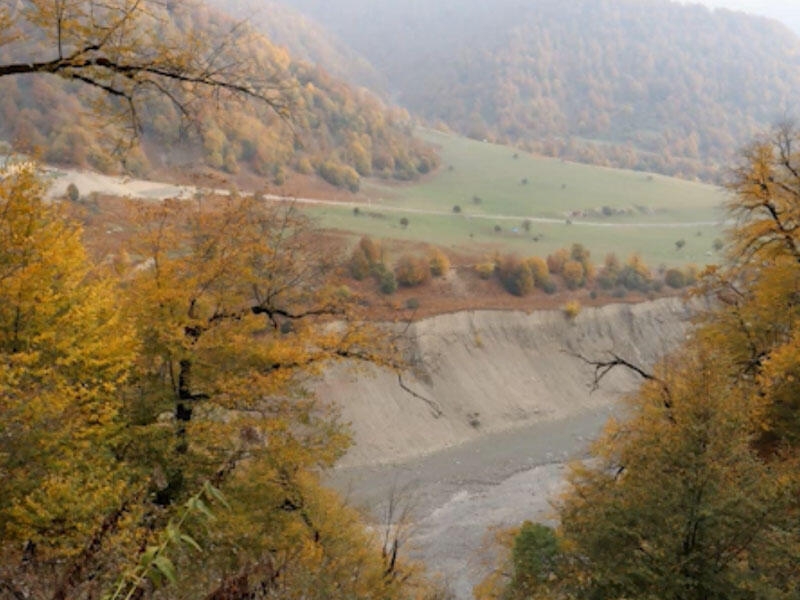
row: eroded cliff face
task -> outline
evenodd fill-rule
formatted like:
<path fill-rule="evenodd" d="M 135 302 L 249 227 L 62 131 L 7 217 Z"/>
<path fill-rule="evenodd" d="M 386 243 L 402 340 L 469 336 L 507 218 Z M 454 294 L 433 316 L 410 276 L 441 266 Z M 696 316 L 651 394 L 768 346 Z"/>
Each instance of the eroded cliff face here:
<path fill-rule="evenodd" d="M 491 433 L 608 408 L 641 381 L 631 373 L 619 368 L 607 377 L 598 391 L 591 391 L 594 370 L 574 355 L 599 358 L 612 351 L 633 363 L 649 367 L 689 335 L 692 310 L 681 299 L 669 298 L 636 305 L 621 304 L 585 309 L 572 321 L 560 311 L 539 311 L 530 313 L 495 311 L 462 312 L 421 320 L 408 329 L 417 370 L 403 375 L 401 384 L 396 373 L 374 367 L 335 366 L 313 387 L 320 398 L 340 405 L 343 420 L 351 424 L 355 444 L 339 464 L 349 466 L 395 462 L 429 453 Z"/>

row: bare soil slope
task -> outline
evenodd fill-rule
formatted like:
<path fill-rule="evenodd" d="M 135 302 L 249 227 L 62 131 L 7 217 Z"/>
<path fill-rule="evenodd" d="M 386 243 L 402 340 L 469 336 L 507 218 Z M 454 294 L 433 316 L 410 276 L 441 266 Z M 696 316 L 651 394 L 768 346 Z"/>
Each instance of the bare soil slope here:
<path fill-rule="evenodd" d="M 341 463 L 341 467 L 400 462 L 495 433 L 540 422 L 561 420 L 610 407 L 614 402 L 638 383 L 637 378 L 621 370 L 608 375 L 599 391 L 590 391 L 594 371 L 573 354 L 597 358 L 611 350 L 637 364 L 649 366 L 687 336 L 691 309 L 679 298 L 667 298 L 637 305 L 624 304 L 585 309 L 572 321 L 560 311 L 539 311 L 529 314 L 507 311 L 460 312 L 421 320 L 408 329 L 413 342 L 417 373 L 404 375 L 401 385 L 396 374 L 373 367 L 356 369 L 346 365 L 334 366 L 314 387 L 320 397 L 340 404 L 344 421 L 351 422 L 355 444 Z"/>

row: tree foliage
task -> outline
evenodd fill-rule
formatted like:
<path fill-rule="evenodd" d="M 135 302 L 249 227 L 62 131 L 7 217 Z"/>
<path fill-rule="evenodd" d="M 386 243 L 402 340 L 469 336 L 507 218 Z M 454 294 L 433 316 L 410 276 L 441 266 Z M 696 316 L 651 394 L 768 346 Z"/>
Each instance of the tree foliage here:
<path fill-rule="evenodd" d="M 794 211 L 800 193 L 798 132 L 784 125 L 751 147 L 735 176 L 730 209 L 738 218 L 729 235 L 732 249 L 727 266 L 707 269 L 699 292 L 716 299 L 714 308 L 702 317 L 693 336 L 680 349 L 650 373 L 622 359 L 595 362 L 598 381 L 614 367 L 629 367 L 644 379 L 641 389 L 629 398 L 628 418 L 610 423 L 592 450 L 593 460 L 572 467 L 568 489 L 559 503 L 558 554 L 552 576 L 544 585 L 546 598 L 650 598 L 683 599 L 792 598 L 799 588 L 800 534 L 796 525 L 800 507 L 800 410 L 798 330 L 800 269 Z M 631 260 L 622 270 L 644 276 L 644 266 Z M 618 271 L 619 262 L 608 258 L 604 271 Z M 523 574 L 531 575 L 531 567 L 523 567 Z"/>
<path fill-rule="evenodd" d="M 478 139 L 515 143 L 530 150 L 580 161 L 694 177 L 713 177 L 732 160 L 734 151 L 785 111 L 793 111 L 800 84 L 794 61 L 798 50 L 797 36 L 782 25 L 741 13 L 653 0 L 634 4 L 622 0 L 613 2 L 540 0 L 523 4 L 509 0 L 488 4 L 475 0 L 463 0 L 456 8 L 449 3 L 382 3 L 377 7 L 369 0 L 349 0 L 334 6 L 323 0 L 289 0 L 291 4 L 333 30 L 384 76 L 388 90 L 406 106 L 433 122 L 442 121 L 455 130 Z"/>
<path fill-rule="evenodd" d="M 78 226 L 64 215 L 60 205 L 43 202 L 43 187 L 32 165 L 6 170 L 0 178 L 0 404 L 3 416 L 0 428 L 0 593 L 13 597 L 96 598 L 109 596 L 151 597 L 158 588 L 175 583 L 169 597 L 230 597 L 236 591 L 285 598 L 328 598 L 341 592 L 351 598 L 424 596 L 426 589 L 415 568 L 400 560 L 388 564 L 354 513 L 320 485 L 317 473 L 340 457 L 350 441 L 333 408 L 304 393 L 303 382 L 327 361 L 343 358 L 395 364 L 391 341 L 353 317 L 348 301 L 336 288 L 331 248 L 312 244 L 307 222 L 291 209 L 268 209 L 248 197 L 136 205 L 136 232 L 126 250 L 132 261 L 118 261 L 119 270 L 106 272 L 86 255 Z"/>
<path fill-rule="evenodd" d="M 21 152 L 41 151 L 47 161 L 108 171 L 118 169 L 121 148 L 126 169 L 142 176 L 155 166 L 175 166 L 174 155 L 191 156 L 194 169 L 199 154 L 203 165 L 233 174 L 243 170 L 280 181 L 289 166 L 305 173 L 315 168 L 342 187 L 358 188 L 358 173 L 411 180 L 439 164 L 434 150 L 412 137 L 407 112 L 387 107 L 368 92 L 353 90 L 320 70 L 296 61 L 245 22 L 239 22 L 192 0 L 162 3 L 145 0 L 123 0 L 82 2 L 30 0 L 18 9 L 6 10 L 9 34 L 0 44 L 0 132 Z"/>

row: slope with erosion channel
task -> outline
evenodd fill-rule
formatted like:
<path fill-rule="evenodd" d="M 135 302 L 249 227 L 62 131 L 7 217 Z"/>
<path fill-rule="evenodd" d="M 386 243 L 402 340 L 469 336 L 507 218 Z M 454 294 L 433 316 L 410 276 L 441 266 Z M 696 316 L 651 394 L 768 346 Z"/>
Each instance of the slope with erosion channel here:
<path fill-rule="evenodd" d="M 422 561 L 432 573 L 440 573 L 457 598 L 472 598 L 472 589 L 492 568 L 495 552 L 487 543 L 493 529 L 514 527 L 527 519 L 549 519 L 549 505 L 563 485 L 566 461 L 582 456 L 611 413 L 620 411 L 615 402 L 640 382 L 626 370 L 613 371 L 595 392 L 590 390 L 594 370 L 573 355 L 599 357 L 611 350 L 637 364 L 648 367 L 687 337 L 694 308 L 675 297 L 636 305 L 613 305 L 585 310 L 570 322 L 559 310 L 530 313 L 491 311 L 455 313 L 422 320 L 409 327 L 419 374 L 404 376 L 402 388 L 394 374 L 379 369 L 353 370 L 341 365 L 329 371 L 315 388 L 321 397 L 337 402 L 353 430 L 355 445 L 335 470 L 325 475 L 328 482 L 366 512 L 378 531 L 399 535 L 403 551 Z"/>
<path fill-rule="evenodd" d="M 636 305 L 620 304 L 585 309 L 572 321 L 559 311 L 516 312 L 496 311 L 463 312 L 438 316 L 411 324 L 406 332 L 412 347 L 413 372 L 404 374 L 401 383 L 396 374 L 376 367 L 333 366 L 314 387 L 319 396 L 339 403 L 344 421 L 352 423 L 355 445 L 340 464 L 347 466 L 394 462 L 426 454 L 489 434 L 545 420 L 557 420 L 610 406 L 622 393 L 631 390 L 637 379 L 621 370 L 610 374 L 597 392 L 589 389 L 594 370 L 574 355 L 597 358 L 612 350 L 634 363 L 648 366 L 687 336 L 690 310 L 680 298 L 668 298 Z"/>

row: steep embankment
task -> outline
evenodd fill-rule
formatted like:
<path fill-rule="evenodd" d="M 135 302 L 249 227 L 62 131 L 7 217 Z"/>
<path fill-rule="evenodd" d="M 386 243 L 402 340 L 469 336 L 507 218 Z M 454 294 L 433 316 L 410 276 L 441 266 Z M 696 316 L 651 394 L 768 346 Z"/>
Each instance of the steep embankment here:
<path fill-rule="evenodd" d="M 438 316 L 415 323 L 405 333 L 411 338 L 417 374 L 403 376 L 402 386 L 396 374 L 376 368 L 358 369 L 342 365 L 330 370 L 315 388 L 320 397 L 339 403 L 344 420 L 352 424 L 355 444 L 340 465 L 351 466 L 398 462 L 509 429 L 543 421 L 565 419 L 606 408 L 637 383 L 636 377 L 621 370 L 611 373 L 597 392 L 589 390 L 594 371 L 573 354 L 597 358 L 612 350 L 634 363 L 649 366 L 688 335 L 690 311 L 681 299 L 671 298 L 637 305 L 612 305 L 584 310 L 573 320 L 569 320 L 559 311 L 542 311 L 531 313 L 491 311 L 469 312 Z"/>

